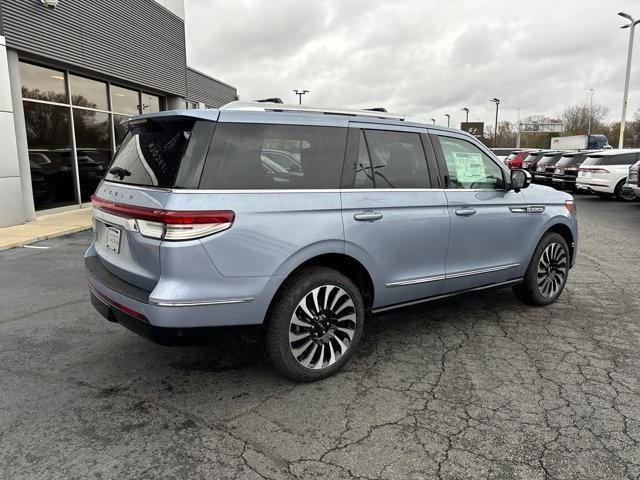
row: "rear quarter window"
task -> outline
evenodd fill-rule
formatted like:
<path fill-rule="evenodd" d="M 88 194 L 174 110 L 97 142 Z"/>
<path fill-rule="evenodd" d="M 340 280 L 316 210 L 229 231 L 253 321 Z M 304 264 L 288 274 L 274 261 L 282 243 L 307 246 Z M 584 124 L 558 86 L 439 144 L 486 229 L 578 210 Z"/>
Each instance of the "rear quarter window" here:
<path fill-rule="evenodd" d="M 347 128 L 289 125 L 224 123 L 220 123 L 216 128 L 204 169 L 200 185 L 200 189 L 339 189 L 345 152 L 347 132 Z"/>

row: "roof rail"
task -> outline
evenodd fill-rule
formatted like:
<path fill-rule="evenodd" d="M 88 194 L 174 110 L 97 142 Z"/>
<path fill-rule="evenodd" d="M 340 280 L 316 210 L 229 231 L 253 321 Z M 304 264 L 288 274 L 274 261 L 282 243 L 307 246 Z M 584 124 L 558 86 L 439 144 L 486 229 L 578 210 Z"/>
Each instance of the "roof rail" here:
<path fill-rule="evenodd" d="M 281 98 L 276 97 L 272 97 L 270 98 L 255 100 L 255 101 L 259 103 L 273 103 L 282 104 L 284 103 Z"/>
<path fill-rule="evenodd" d="M 239 101 L 229 103 L 220 108 L 220 110 L 242 110 L 265 111 L 317 114 L 336 115 L 377 118 L 382 119 L 390 119 L 404 121 L 405 116 L 391 113 L 370 110 L 342 109 L 311 107 L 273 103 L 248 102 Z"/>

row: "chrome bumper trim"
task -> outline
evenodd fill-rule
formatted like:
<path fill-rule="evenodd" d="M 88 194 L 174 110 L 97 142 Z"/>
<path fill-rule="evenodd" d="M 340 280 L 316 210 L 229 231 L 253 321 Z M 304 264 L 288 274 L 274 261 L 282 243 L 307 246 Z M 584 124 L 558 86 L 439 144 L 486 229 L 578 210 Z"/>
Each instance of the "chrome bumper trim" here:
<path fill-rule="evenodd" d="M 249 297 L 247 298 L 229 299 L 206 301 L 180 302 L 174 302 L 156 301 L 150 300 L 149 303 L 150 305 L 166 307 L 185 307 L 200 306 L 223 305 L 237 304 L 248 303 L 254 299 Z"/>

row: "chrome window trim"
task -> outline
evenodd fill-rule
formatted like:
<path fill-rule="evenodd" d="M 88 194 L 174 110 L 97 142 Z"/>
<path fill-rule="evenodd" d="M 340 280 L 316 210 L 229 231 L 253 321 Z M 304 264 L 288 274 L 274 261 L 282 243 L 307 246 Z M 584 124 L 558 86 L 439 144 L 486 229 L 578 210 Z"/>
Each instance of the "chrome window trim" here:
<path fill-rule="evenodd" d="M 176 302 L 160 301 L 148 300 L 150 305 L 165 307 L 185 307 L 200 306 L 223 305 L 227 305 L 249 303 L 254 299 L 251 296 L 246 298 L 229 299 L 217 300 L 212 300 L 184 302 Z"/>

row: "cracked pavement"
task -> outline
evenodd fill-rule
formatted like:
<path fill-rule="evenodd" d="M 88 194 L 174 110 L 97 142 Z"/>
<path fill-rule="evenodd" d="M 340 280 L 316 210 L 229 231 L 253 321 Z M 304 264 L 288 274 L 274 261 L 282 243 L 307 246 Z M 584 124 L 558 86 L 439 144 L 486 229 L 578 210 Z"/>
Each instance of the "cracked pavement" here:
<path fill-rule="evenodd" d="M 577 201 L 581 235 L 578 262 L 558 303 L 538 309 L 519 304 L 509 289 L 471 294 L 378 315 L 370 322 L 361 350 L 341 373 L 322 382 L 297 385 L 273 372 L 252 345 L 165 348 L 151 343 L 98 316 L 90 305 L 81 256 L 91 241 L 90 231 L 39 243 L 49 249 L 13 249 L 0 254 L 0 479 L 134 478 L 300 479 L 415 479 L 514 478 L 541 479 L 640 478 L 640 280 L 638 258 L 640 250 L 640 203 L 623 204 L 578 194 Z"/>

